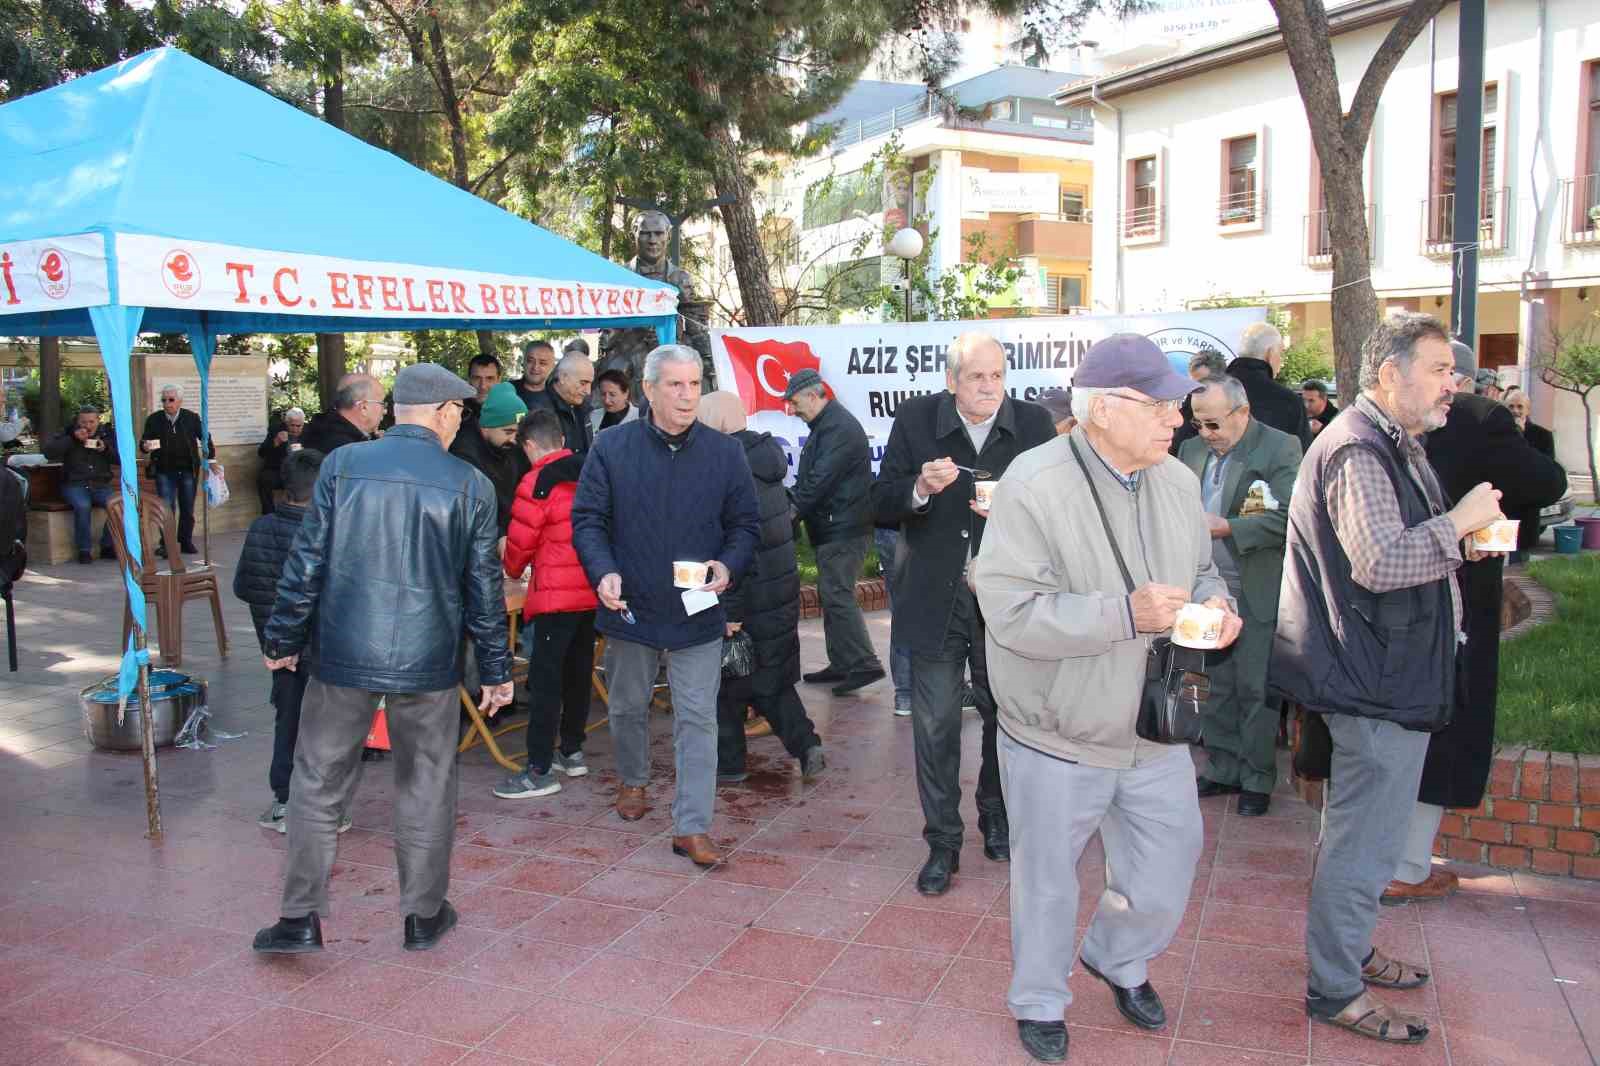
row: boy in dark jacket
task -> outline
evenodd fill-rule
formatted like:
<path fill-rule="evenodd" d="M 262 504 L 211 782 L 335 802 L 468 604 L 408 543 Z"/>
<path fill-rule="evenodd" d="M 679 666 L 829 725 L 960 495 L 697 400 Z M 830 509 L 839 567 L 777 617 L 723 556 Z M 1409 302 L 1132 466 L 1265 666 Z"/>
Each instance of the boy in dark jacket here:
<path fill-rule="evenodd" d="M 562 790 L 554 771 L 575 777 L 589 773 L 581 750 L 587 722 L 594 647 L 594 622 L 597 600 L 572 544 L 571 509 L 584 458 L 564 446 L 564 433 L 558 417 L 548 410 L 535 410 L 517 427 L 517 443 L 532 468 L 516 488 L 504 556 L 505 573 L 516 579 L 532 564 L 533 571 L 524 607 L 524 624 L 531 626 L 537 616 L 529 659 L 529 718 L 527 738 L 528 763 L 524 771 L 508 777 L 493 789 L 495 796 L 509 800 L 549 795 Z M 559 720 L 560 748 L 555 750 Z"/>
<path fill-rule="evenodd" d="M 233 594 L 249 605 L 252 621 L 265 654 L 264 631 L 273 609 L 280 572 L 300 527 L 323 460 L 323 452 L 304 447 L 288 455 L 281 467 L 281 480 L 288 498 L 271 513 L 257 518 L 249 528 L 234 575 Z M 272 671 L 271 701 L 275 709 L 274 748 L 268 779 L 275 799 L 258 820 L 258 825 L 286 834 L 286 811 L 303 695 L 310 673 L 308 662 L 293 668 Z M 339 821 L 340 833 L 350 827 L 348 814 Z"/>

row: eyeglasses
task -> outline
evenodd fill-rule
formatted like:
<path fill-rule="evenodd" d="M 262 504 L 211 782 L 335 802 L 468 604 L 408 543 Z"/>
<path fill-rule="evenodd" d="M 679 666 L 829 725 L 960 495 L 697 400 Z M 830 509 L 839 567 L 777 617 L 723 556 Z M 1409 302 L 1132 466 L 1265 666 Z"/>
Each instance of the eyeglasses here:
<path fill-rule="evenodd" d="M 1110 393 L 1109 396 L 1126 400 L 1161 413 L 1169 413 L 1179 410 L 1182 403 L 1181 399 L 1177 400 L 1151 400 L 1120 393 Z"/>
<path fill-rule="evenodd" d="M 1191 424 L 1198 431 L 1217 432 L 1222 429 L 1222 420 L 1198 419 L 1192 419 Z M 1245 405 L 1239 405 L 1227 411 L 1223 418 L 1227 418 L 1241 409 Z"/>
<path fill-rule="evenodd" d="M 436 409 L 442 409 L 448 407 L 454 407 L 460 410 L 464 410 L 464 402 L 459 400 L 455 401 L 447 401 L 440 403 Z"/>

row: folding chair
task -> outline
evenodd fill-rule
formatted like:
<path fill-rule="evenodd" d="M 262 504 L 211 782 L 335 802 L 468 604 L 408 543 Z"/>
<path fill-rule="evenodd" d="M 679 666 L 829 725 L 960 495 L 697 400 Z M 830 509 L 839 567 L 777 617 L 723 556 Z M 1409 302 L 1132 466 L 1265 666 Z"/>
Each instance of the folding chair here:
<path fill-rule="evenodd" d="M 461 702 L 469 721 L 468 727 L 458 746 L 458 754 L 463 753 L 481 744 L 487 748 L 492 758 L 503 767 L 514 773 L 524 770 L 524 765 L 509 758 L 498 745 L 496 738 L 516 730 L 526 730 L 527 716 L 498 718 L 492 728 L 479 710 L 476 702 L 463 683 L 458 689 Z M 512 682 L 526 686 L 528 672 L 528 660 L 517 655 L 519 624 L 526 594 L 526 587 L 507 585 L 505 599 L 508 616 L 508 634 L 512 655 Z"/>

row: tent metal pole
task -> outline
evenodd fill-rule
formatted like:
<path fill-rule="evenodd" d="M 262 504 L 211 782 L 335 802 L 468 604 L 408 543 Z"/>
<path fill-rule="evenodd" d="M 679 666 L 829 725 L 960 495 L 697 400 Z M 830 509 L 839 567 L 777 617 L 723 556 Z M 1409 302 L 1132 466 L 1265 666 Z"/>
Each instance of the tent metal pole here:
<path fill-rule="evenodd" d="M 149 690 L 149 663 L 141 663 L 137 690 L 141 708 L 141 743 L 147 813 L 147 838 L 159 843 L 163 838 L 153 727 L 153 712 Z M 147 638 L 141 627 L 138 631 L 136 642 L 140 650 L 146 650 Z"/>

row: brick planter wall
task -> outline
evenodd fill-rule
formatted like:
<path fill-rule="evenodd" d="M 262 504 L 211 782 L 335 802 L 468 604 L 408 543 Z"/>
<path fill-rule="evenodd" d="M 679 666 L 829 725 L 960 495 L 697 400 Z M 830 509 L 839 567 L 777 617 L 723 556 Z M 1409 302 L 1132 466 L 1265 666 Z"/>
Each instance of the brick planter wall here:
<path fill-rule="evenodd" d="M 862 610 L 868 612 L 887 609 L 888 602 L 883 579 L 858 580 L 855 589 L 855 597 Z M 819 596 L 815 585 L 803 584 L 800 590 L 800 615 L 802 619 L 817 618 L 822 614 Z"/>
<path fill-rule="evenodd" d="M 1538 873 L 1600 880 L 1600 756 L 1554 753 L 1511 746 L 1496 751 L 1484 801 L 1474 810 L 1446 810 L 1434 848 L 1435 854 L 1458 860 Z"/>

